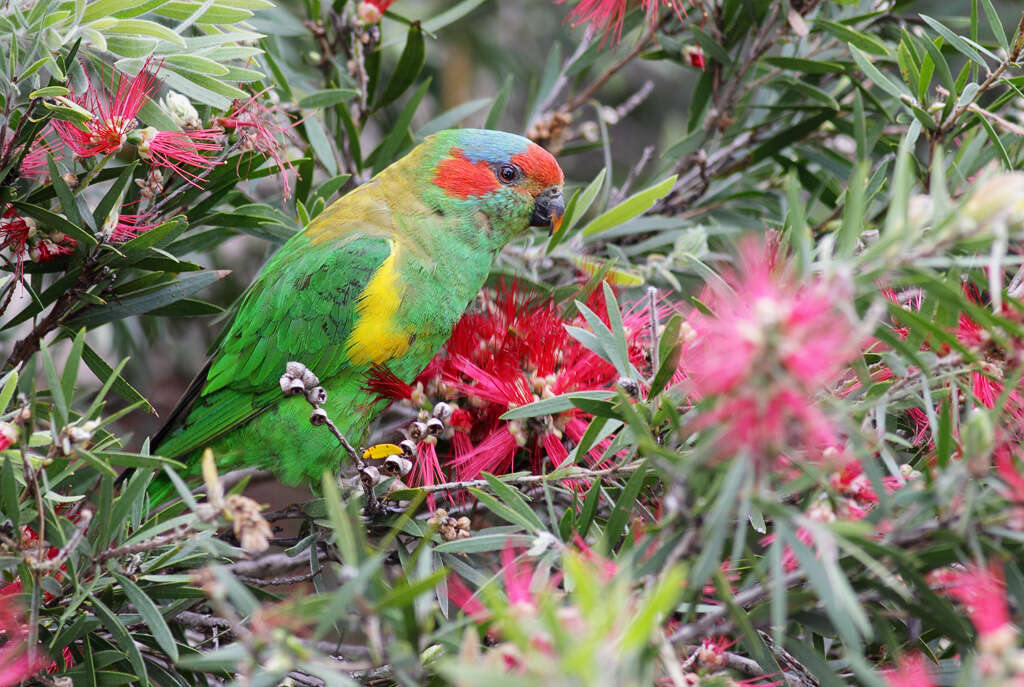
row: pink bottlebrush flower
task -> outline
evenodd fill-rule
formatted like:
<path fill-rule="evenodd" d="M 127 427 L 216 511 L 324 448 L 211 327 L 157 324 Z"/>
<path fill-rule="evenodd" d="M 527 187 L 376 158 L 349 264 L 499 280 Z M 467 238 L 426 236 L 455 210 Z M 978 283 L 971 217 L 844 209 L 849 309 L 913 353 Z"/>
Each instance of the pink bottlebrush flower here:
<path fill-rule="evenodd" d="M 183 131 L 159 131 L 151 126 L 132 133 L 129 139 L 137 138 L 138 151 L 140 157 L 155 167 L 166 167 L 192 185 L 199 187 L 198 176 L 186 168 L 191 167 L 207 170 L 224 163 L 210 159 L 206 154 L 220 151 L 222 147 L 218 140 L 222 135 L 222 131 L 215 129 L 207 129 Z"/>
<path fill-rule="evenodd" d="M 52 156 L 55 161 L 63 158 L 63 154 L 56 149 L 56 144 L 40 135 L 33 143 L 28 152 L 23 158 L 19 170 L 20 174 L 25 177 L 37 177 L 47 173 L 48 167 L 47 156 Z"/>
<path fill-rule="evenodd" d="M 839 442 L 834 427 L 817 405 L 815 397 L 858 352 L 854 328 L 848 317 L 837 309 L 839 285 L 816 279 L 798 281 L 785 265 L 775 267 L 776 253 L 749 241 L 742 246 L 738 270 L 724 275 L 728 286 L 716 286 L 706 291 L 702 300 L 714 314 L 694 310 L 688 321 L 695 334 L 683 350 L 681 366 L 697 399 L 718 396 L 717 404 L 702 416 L 697 429 L 709 426 L 722 427 L 720 451 L 728 454 L 744 449 L 760 459 L 774 459 L 779 453 L 796 444 L 818 452 Z"/>
<path fill-rule="evenodd" d="M 573 532 L 573 542 L 583 555 L 588 562 L 592 563 L 599 572 L 604 582 L 610 581 L 618 572 L 618 567 L 616 563 L 594 551 L 580 535 L 578 532 Z"/>
<path fill-rule="evenodd" d="M 456 574 L 449 574 L 447 585 L 448 597 L 450 602 L 459 608 L 477 623 L 482 623 L 490 619 L 490 613 L 483 604 Z"/>
<path fill-rule="evenodd" d="M 109 230 L 106 224 L 104 229 L 112 243 L 120 243 L 136 237 L 158 226 L 156 223 L 147 223 L 146 220 L 155 216 L 151 213 L 141 214 L 119 213 L 108 218 Z"/>
<path fill-rule="evenodd" d="M 629 0 L 579 0 L 566 18 L 574 28 L 585 24 L 590 26 L 594 32 L 603 32 L 602 47 L 610 38 L 612 43 L 618 43 L 620 39 L 625 17 L 629 9 L 630 4 Z M 664 7 L 672 9 L 681 18 L 687 12 L 679 0 L 641 0 L 640 4 L 647 18 L 648 23 L 653 27 L 657 23 L 660 10 Z M 566 0 L 559 0 L 560 4 Z"/>
<path fill-rule="evenodd" d="M 226 130 L 237 132 L 243 149 L 260 153 L 272 159 L 277 168 L 281 179 L 283 196 L 286 200 L 292 194 L 288 173 L 297 173 L 291 161 L 285 158 L 285 140 L 290 134 L 291 130 L 302 121 L 293 122 L 275 105 L 268 105 L 264 96 L 267 91 L 263 91 L 245 100 L 235 100 L 231 110 L 226 116 L 217 118 L 214 122 Z"/>
<path fill-rule="evenodd" d="M 407 476 L 408 483 L 413 486 L 430 486 L 445 483 L 447 480 L 440 466 L 436 450 L 436 437 L 428 437 L 417 445 L 417 458 L 410 472 Z M 436 509 L 436 497 L 430 493 L 427 497 L 428 506 L 431 513 Z"/>
<path fill-rule="evenodd" d="M 96 89 L 90 81 L 86 93 L 72 96 L 73 100 L 93 115 L 93 119 L 79 127 L 65 121 L 53 121 L 53 126 L 58 136 L 80 157 L 89 157 L 99 154 L 106 155 L 119 151 L 126 141 L 127 134 L 137 127 L 136 117 L 145 103 L 155 92 L 156 76 L 148 70 L 152 59 L 148 58 L 138 73 L 132 78 L 118 72 L 118 85 L 112 97 L 101 87 Z"/>
<path fill-rule="evenodd" d="M 902 656 L 898 662 L 896 668 L 883 672 L 888 687 L 936 687 L 929 672 L 925 658 L 919 652 Z"/>
<path fill-rule="evenodd" d="M 997 652 L 1013 643 L 1017 632 L 1010 621 L 1005 585 L 1001 567 L 994 563 L 985 568 L 972 566 L 963 571 L 956 572 L 946 578 L 950 587 L 945 591 L 964 605 L 970 619 L 978 634 L 979 650 Z"/>
<path fill-rule="evenodd" d="M 1023 467 L 1019 447 L 1015 442 L 1002 442 L 993 453 L 993 461 L 1000 478 L 1008 488 L 1008 499 L 1020 504 L 1024 504 L 1024 476 L 1021 469 Z"/>
<path fill-rule="evenodd" d="M 24 611 L 12 595 L 0 595 L 0 634 L 5 640 L 0 647 L 0 687 L 8 687 L 20 684 L 45 668 L 48 662 L 42 653 L 27 644 L 28 632 L 24 622 Z"/>

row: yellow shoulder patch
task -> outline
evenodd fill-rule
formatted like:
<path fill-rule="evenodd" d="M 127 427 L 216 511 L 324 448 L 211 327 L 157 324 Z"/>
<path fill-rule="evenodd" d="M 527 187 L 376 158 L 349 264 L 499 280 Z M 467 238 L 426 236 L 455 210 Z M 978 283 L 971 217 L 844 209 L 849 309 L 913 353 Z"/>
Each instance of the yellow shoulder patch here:
<path fill-rule="evenodd" d="M 355 325 L 346 343 L 350 359 L 357 364 L 383 363 L 406 352 L 410 348 L 409 333 L 395 321 L 402 298 L 396 266 L 396 247 L 392 241 L 390 254 L 376 271 L 358 299 Z"/>

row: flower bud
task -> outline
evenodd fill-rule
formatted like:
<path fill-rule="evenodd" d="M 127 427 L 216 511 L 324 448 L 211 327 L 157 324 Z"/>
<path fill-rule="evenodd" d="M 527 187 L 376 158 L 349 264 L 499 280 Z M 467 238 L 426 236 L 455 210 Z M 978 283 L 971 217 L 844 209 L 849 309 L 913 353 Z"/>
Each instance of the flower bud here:
<path fill-rule="evenodd" d="M 196 109 L 192 104 L 187 97 L 174 91 L 169 91 L 167 95 L 162 99 L 161 104 L 162 109 L 169 115 L 176 125 L 185 129 L 197 129 L 202 127 L 202 122 Z"/>
<path fill-rule="evenodd" d="M 970 465 L 983 465 L 987 471 L 995 440 L 995 432 L 990 413 L 986 409 L 976 408 L 971 411 L 962 427 L 961 432 L 963 455 Z"/>
<path fill-rule="evenodd" d="M 360 22 L 366 25 L 373 25 L 379 23 L 383 15 L 380 9 L 374 4 L 370 2 L 364 1 L 359 3 L 357 10 L 357 15 Z"/>
<path fill-rule="evenodd" d="M 1005 172 L 990 178 L 975 189 L 964 207 L 965 215 L 982 226 L 1001 221 L 1014 225 L 1024 224 L 1024 172 Z"/>

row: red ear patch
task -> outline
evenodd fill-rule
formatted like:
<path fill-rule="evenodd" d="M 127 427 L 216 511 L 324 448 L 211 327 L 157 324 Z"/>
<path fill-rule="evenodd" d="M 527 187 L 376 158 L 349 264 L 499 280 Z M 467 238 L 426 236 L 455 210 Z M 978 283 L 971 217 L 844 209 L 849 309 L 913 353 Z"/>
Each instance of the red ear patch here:
<path fill-rule="evenodd" d="M 483 160 L 474 163 L 467 159 L 462 150 L 457 148 L 452 150 L 452 156 L 441 161 L 438 165 L 432 183 L 442 189 L 449 196 L 462 199 L 472 196 L 482 196 L 500 188 L 500 184 L 489 165 Z"/>
<path fill-rule="evenodd" d="M 564 175 L 555 158 L 548 152 L 538 145 L 531 143 L 527 152 L 518 154 L 511 158 L 511 162 L 520 167 L 528 178 L 537 182 L 544 188 L 555 185 L 562 185 L 564 181 Z"/>

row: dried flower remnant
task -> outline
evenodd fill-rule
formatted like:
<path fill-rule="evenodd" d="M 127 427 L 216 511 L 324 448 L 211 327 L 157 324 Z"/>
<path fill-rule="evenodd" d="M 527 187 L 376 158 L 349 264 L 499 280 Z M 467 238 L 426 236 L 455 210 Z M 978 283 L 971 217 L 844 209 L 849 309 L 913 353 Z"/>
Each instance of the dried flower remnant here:
<path fill-rule="evenodd" d="M 273 533 L 269 524 L 261 514 L 262 507 L 251 498 L 238 494 L 224 495 L 224 490 L 216 468 L 213 453 L 210 449 L 206 449 L 203 454 L 201 463 L 203 479 L 207 490 L 207 502 L 198 506 L 196 512 L 204 521 L 211 522 L 221 517 L 230 522 L 242 549 L 249 553 L 259 553 L 267 550 Z"/>

